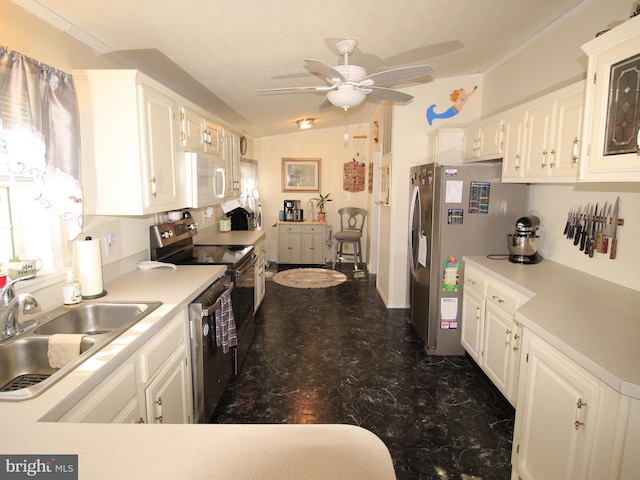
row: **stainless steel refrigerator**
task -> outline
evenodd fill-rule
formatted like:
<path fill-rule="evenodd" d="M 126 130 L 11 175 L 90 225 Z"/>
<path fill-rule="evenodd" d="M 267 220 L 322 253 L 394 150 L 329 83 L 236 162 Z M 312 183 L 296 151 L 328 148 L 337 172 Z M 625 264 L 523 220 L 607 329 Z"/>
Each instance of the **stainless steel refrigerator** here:
<path fill-rule="evenodd" d="M 526 198 L 527 186 L 520 184 L 501 184 L 501 163 L 479 163 L 471 165 L 449 166 L 429 164 L 412 167 L 410 185 L 412 193 L 409 220 L 410 266 L 410 303 L 412 324 L 425 343 L 426 352 L 431 355 L 462 355 L 465 351 L 461 345 L 461 325 L 463 278 L 462 255 L 503 255 L 505 262 L 508 254 L 507 235 L 513 232 L 517 219 L 526 214 Z"/>

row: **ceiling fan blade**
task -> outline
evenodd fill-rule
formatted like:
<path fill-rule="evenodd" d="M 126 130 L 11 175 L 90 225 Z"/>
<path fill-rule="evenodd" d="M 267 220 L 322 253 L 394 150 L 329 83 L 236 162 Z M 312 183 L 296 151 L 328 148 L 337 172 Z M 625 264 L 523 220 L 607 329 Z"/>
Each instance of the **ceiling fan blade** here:
<path fill-rule="evenodd" d="M 369 97 L 375 98 L 383 100 L 387 100 L 393 102 L 407 102 L 413 99 L 414 97 L 408 94 L 387 88 L 375 86 L 367 86 L 362 89 L 365 90 L 370 90 Z"/>
<path fill-rule="evenodd" d="M 321 103 L 319 106 L 319 108 L 320 110 L 333 107 L 333 103 L 332 105 L 326 97 Z"/>
<path fill-rule="evenodd" d="M 335 89 L 338 85 L 332 85 L 328 86 L 310 86 L 288 87 L 277 88 L 265 89 L 260 89 L 256 92 L 273 92 L 296 91 L 311 91 L 309 90 L 320 92 L 329 91 Z"/>
<path fill-rule="evenodd" d="M 402 67 L 368 75 L 359 82 L 367 86 L 367 81 L 371 81 L 376 85 L 388 85 L 401 83 L 428 76 L 433 74 L 436 71 L 429 65 L 420 65 L 414 66 Z"/>
<path fill-rule="evenodd" d="M 305 58 L 304 60 L 312 71 L 316 72 L 322 75 L 333 82 L 346 82 L 346 80 L 342 74 L 333 67 L 319 60 L 313 59 L 309 59 Z"/>

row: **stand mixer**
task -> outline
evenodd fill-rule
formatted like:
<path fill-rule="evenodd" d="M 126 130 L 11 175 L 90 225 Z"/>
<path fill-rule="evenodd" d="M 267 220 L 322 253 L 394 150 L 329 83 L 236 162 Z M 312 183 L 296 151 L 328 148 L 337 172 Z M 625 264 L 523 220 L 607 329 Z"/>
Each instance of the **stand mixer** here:
<path fill-rule="evenodd" d="M 518 219 L 516 223 L 515 234 L 508 234 L 509 261 L 513 263 L 522 264 L 536 264 L 542 261 L 542 257 L 537 251 L 540 238 L 536 233 L 539 228 L 540 220 L 537 216 L 526 216 Z"/>

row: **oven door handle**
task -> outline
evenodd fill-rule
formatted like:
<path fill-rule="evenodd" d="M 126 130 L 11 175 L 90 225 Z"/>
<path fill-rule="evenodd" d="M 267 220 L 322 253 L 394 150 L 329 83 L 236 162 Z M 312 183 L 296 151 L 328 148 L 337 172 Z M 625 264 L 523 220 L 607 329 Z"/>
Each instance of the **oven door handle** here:
<path fill-rule="evenodd" d="M 221 303 L 221 301 L 220 296 L 214 303 L 214 304 L 206 308 L 202 308 L 201 313 L 201 317 L 203 318 L 211 316 L 213 316 L 216 310 L 220 307 Z M 230 283 L 226 289 L 225 292 L 227 292 L 231 293 L 231 292 L 234 288 L 234 283 Z"/>
<path fill-rule="evenodd" d="M 257 255 L 254 253 L 248 263 L 240 269 L 236 271 L 236 277 L 239 277 L 245 274 L 245 272 L 253 267 L 257 262 Z"/>

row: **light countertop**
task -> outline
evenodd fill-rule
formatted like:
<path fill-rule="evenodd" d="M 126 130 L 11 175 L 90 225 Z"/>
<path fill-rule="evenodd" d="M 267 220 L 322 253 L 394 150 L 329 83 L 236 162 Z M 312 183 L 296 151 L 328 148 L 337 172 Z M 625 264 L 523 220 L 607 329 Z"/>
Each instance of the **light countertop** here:
<path fill-rule="evenodd" d="M 0 401 L 0 424 L 6 436 L 2 446 L 2 454 L 78 454 L 80 479 L 222 479 L 234 478 L 247 479 L 395 479 L 391 457 L 384 443 L 372 433 L 359 427 L 346 425 L 216 425 L 90 424 L 56 423 L 57 419 L 188 305 L 190 301 L 224 273 L 224 266 L 179 266 L 176 270 L 164 268 L 147 271 L 136 270 L 105 284 L 108 294 L 98 301 L 162 301 L 161 306 L 49 389 L 33 399 L 17 402 Z"/>
<path fill-rule="evenodd" d="M 515 312 L 517 321 L 617 391 L 628 396 L 640 399 L 640 292 L 613 283 L 548 260 L 535 265 L 520 265 L 511 263 L 506 260 L 494 260 L 481 256 L 464 256 L 464 261 L 526 296 L 531 298 Z"/>
<path fill-rule="evenodd" d="M 238 230 L 234 230 L 226 232 L 220 232 L 219 230 L 212 228 L 200 231 L 193 239 L 194 243 L 200 245 L 252 245 L 265 238 L 265 230 L 250 230 L 246 231 Z"/>

